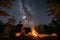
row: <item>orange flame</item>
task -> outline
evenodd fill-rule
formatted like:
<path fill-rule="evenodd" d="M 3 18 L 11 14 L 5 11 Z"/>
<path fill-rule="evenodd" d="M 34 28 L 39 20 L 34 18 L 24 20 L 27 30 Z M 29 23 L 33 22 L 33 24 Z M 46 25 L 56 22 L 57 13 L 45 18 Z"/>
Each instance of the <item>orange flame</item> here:
<path fill-rule="evenodd" d="M 30 25 L 31 27 L 31 34 L 34 36 L 39 36 L 37 34 L 39 33 L 37 32 L 36 32 L 35 28 L 33 27 L 35 27 L 32 21 Z"/>
<path fill-rule="evenodd" d="M 31 28 L 31 32 L 28 34 L 32 34 L 34 36 L 39 36 L 41 38 L 49 36 L 57 36 L 56 33 L 48 34 L 38 34 L 38 32 L 36 32 L 35 28 L 33 27 L 35 27 L 33 23 L 30 24 Z"/>
<path fill-rule="evenodd" d="M 37 36 L 38 36 L 36 31 L 33 29 L 32 30 L 32 35 Z"/>

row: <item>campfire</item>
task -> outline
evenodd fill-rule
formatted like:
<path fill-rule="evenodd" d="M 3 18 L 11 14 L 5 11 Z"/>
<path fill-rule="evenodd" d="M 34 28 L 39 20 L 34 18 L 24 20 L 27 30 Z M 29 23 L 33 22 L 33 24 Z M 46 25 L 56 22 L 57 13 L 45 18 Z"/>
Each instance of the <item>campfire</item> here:
<path fill-rule="evenodd" d="M 27 34 L 34 36 L 38 36 L 38 32 L 36 31 L 34 27 L 35 27 L 33 23 L 30 24 L 31 30 L 32 31 Z"/>
<path fill-rule="evenodd" d="M 34 36 L 38 36 L 38 32 L 35 32 L 37 31 L 33 28 L 31 28 L 31 32 L 27 33 L 30 35 Z"/>
<path fill-rule="evenodd" d="M 31 24 L 30 26 L 31 32 L 27 33 L 29 34 L 25 34 L 26 36 L 30 35 L 31 36 L 43 38 L 44 37 L 52 36 L 56 36 L 57 38 L 57 34 L 56 33 L 48 34 L 39 34 L 35 29 L 34 24 Z M 21 35 L 20 33 L 16 33 L 16 35 L 17 37 Z"/>
<path fill-rule="evenodd" d="M 53 37 L 53 36 L 57 37 L 57 34 L 56 33 L 48 34 L 39 34 L 32 26 L 31 30 L 32 31 L 28 33 L 29 35 L 37 37 L 37 36 L 41 38 L 50 36 Z"/>
<path fill-rule="evenodd" d="M 30 35 L 34 36 L 38 37 L 37 36 L 41 38 L 50 36 L 54 36 L 57 37 L 57 34 L 56 33 L 48 34 L 40 34 L 35 30 L 34 25 L 34 24 L 29 25 L 31 26 L 31 32 L 27 33 Z"/>

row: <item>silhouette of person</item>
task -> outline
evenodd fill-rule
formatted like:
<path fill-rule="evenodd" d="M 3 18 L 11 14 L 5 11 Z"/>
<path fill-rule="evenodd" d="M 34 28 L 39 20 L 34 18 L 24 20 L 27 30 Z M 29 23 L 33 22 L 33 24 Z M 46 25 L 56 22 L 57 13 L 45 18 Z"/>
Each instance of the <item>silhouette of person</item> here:
<path fill-rule="evenodd" d="M 23 23 L 22 25 L 22 21 L 19 21 L 19 25 L 18 23 L 13 29 L 12 31 L 11 29 L 10 36 L 10 40 L 14 40 L 18 38 L 16 38 L 16 33 L 20 33 L 21 36 L 24 36 L 24 31 L 25 29 Z M 18 40 L 20 37 L 19 35 Z"/>
<path fill-rule="evenodd" d="M 25 29 L 23 23 L 22 25 L 22 21 L 19 21 L 19 24 L 16 25 L 16 33 L 20 33 L 20 35 L 16 37 L 16 40 L 19 40 L 24 39 L 25 35 L 24 33 Z M 20 37 L 21 37 L 21 38 L 20 39 Z"/>
<path fill-rule="evenodd" d="M 22 21 L 19 21 L 19 24 L 16 25 L 16 32 L 18 32 L 23 33 L 24 31 L 24 24 L 23 26 Z"/>

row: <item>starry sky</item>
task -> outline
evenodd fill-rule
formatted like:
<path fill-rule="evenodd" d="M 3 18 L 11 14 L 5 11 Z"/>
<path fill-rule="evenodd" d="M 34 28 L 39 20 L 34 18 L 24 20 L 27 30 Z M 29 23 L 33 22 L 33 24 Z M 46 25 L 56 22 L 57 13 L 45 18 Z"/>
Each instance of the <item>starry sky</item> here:
<path fill-rule="evenodd" d="M 52 17 L 48 17 L 47 14 L 49 14 L 45 11 L 47 11 L 47 5 L 46 0 L 31 0 L 31 2 L 30 4 L 29 2 L 30 0 L 29 0 L 27 6 L 28 10 L 28 12 L 29 10 L 33 18 L 33 21 L 35 25 L 42 24 L 49 24 L 47 23 L 51 22 Z M 22 19 L 21 15 L 22 17 L 21 12 L 22 14 L 21 6 L 22 8 L 20 1 L 21 0 L 16 0 L 18 1 L 14 2 L 12 8 L 14 9 L 10 10 L 3 8 L 2 9 L 10 14 L 10 15 L 15 16 L 16 20 L 17 20 L 16 24 L 18 24 L 18 21 Z M 2 19 L 4 23 L 6 23 L 8 18 L 9 17 L 4 17 L 0 18 Z"/>

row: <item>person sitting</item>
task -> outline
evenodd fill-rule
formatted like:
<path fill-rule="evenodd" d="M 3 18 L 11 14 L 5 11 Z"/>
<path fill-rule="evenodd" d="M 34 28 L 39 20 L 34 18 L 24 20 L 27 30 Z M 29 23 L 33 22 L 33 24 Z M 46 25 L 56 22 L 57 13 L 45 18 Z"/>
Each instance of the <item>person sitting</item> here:
<path fill-rule="evenodd" d="M 23 36 L 24 37 L 25 36 L 24 33 L 25 29 L 23 23 L 22 25 L 22 21 L 19 21 L 19 24 L 18 24 L 12 28 L 12 30 L 10 32 L 10 38 L 8 39 L 12 40 L 16 40 L 18 38 L 20 40 L 20 37 Z"/>
<path fill-rule="evenodd" d="M 19 21 L 19 24 L 16 25 L 16 33 L 20 33 L 22 35 L 23 34 L 24 36 L 24 31 L 25 29 L 23 23 L 22 25 L 22 21 Z"/>

